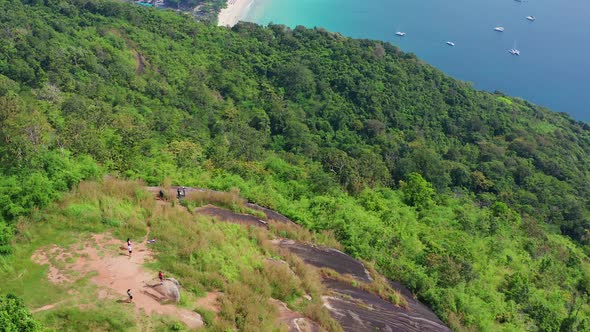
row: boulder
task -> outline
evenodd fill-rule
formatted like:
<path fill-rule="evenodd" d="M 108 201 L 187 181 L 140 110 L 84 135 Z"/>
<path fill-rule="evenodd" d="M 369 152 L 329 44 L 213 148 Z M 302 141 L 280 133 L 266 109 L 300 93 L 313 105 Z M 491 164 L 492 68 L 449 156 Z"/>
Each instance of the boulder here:
<path fill-rule="evenodd" d="M 162 296 L 161 299 L 163 301 L 172 301 L 176 303 L 180 302 L 180 287 L 179 283 L 176 279 L 172 278 L 166 278 L 162 284 L 157 284 L 152 287 L 157 292 Z"/>

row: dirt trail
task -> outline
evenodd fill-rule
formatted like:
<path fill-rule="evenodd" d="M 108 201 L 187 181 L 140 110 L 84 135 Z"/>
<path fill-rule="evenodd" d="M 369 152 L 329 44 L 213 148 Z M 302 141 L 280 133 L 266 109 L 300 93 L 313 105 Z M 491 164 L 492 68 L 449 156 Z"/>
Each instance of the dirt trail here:
<path fill-rule="evenodd" d="M 66 302 L 65 300 L 63 301 L 62 301 L 50 304 L 31 310 L 31 313 L 35 313 L 44 311 L 53 309 L 54 308 L 60 304 Z"/>
<path fill-rule="evenodd" d="M 143 267 L 144 263 L 152 259 L 151 252 L 147 247 L 146 242 L 133 243 L 133 254 L 129 257 L 126 250 L 125 244 L 107 234 L 96 234 L 83 243 L 80 250 L 80 244 L 64 249 L 54 246 L 37 250 L 31 258 L 38 264 L 49 265 L 48 279 L 53 283 L 73 282 L 83 277 L 89 273 L 97 273 L 89 280 L 107 291 L 99 291 L 98 298 L 102 300 L 110 300 L 117 297 L 123 305 L 134 305 L 137 311 L 142 311 L 149 315 L 153 313 L 172 316 L 178 318 L 190 328 L 198 328 L 204 325 L 200 315 L 190 310 L 179 308 L 171 304 L 163 304 L 158 301 L 157 292 L 150 286 L 159 284 L 156 273 L 147 270 Z M 133 300 L 132 304 L 124 303 L 127 299 L 126 289 L 131 289 Z M 36 309 L 40 311 L 54 308 L 50 305 Z"/>

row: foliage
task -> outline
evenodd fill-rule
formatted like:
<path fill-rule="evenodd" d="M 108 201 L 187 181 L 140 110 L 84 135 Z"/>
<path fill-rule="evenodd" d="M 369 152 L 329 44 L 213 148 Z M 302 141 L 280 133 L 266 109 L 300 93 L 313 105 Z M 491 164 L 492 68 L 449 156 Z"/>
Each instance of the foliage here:
<path fill-rule="evenodd" d="M 588 329 L 590 313 L 581 282 L 588 278 L 590 171 L 590 127 L 563 114 L 554 113 L 520 99 L 477 91 L 468 84 L 452 79 L 392 45 L 375 41 L 351 39 L 319 29 L 289 28 L 275 24 L 265 27 L 242 23 L 230 30 L 196 22 L 177 13 L 104 0 L 0 1 L 0 230 L 0 250 L 4 256 L 20 218 L 51 202 L 84 179 L 100 177 L 107 172 L 157 185 L 168 179 L 182 185 L 204 186 L 227 191 L 236 186 L 246 198 L 278 210 L 316 233 L 331 231 L 351 255 L 373 261 L 386 276 L 404 283 L 453 327 L 483 330 Z M 63 212 L 82 216 L 86 222 L 68 227 L 108 227 L 127 224 L 132 218 L 123 214 L 124 204 L 112 215 L 102 206 L 82 204 Z M 240 280 L 243 271 L 230 265 L 223 272 L 226 280 Z M 209 253 L 222 260 L 236 252 L 229 248 L 219 248 Z M 197 266 L 210 268 L 208 257 L 198 259 Z M 236 246 L 248 253 L 248 244 L 237 241 Z M 226 312 L 229 319 L 240 308 Z"/>
<path fill-rule="evenodd" d="M 414 206 L 418 208 L 425 208 L 429 206 L 433 203 L 432 199 L 435 193 L 434 189 L 433 189 L 431 184 L 426 181 L 420 174 L 416 173 L 409 173 L 407 181 L 403 181 L 399 184 L 404 195 L 404 201 L 408 204 Z"/>
<path fill-rule="evenodd" d="M 33 318 L 31 314 L 24 305 L 22 300 L 12 294 L 4 295 L 0 295 L 0 329 L 7 332 L 28 331 L 34 332 L 35 331 L 42 331 L 41 325 Z"/>

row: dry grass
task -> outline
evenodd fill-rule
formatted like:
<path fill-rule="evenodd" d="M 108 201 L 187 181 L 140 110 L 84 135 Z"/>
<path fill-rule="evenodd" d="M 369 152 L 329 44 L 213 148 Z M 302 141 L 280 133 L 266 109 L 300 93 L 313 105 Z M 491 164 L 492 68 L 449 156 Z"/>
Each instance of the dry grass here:
<path fill-rule="evenodd" d="M 228 208 L 233 211 L 238 210 L 245 208 L 246 200 L 240 196 L 240 192 L 238 188 L 232 188 L 229 192 L 209 191 L 197 191 L 188 193 L 185 199 L 192 201 L 199 205 L 211 204 L 220 206 Z"/>
<path fill-rule="evenodd" d="M 183 203 L 188 205 L 191 209 L 195 207 L 199 207 L 207 204 L 211 204 L 220 207 L 225 208 L 236 213 L 247 214 L 253 215 L 261 219 L 266 220 L 266 216 L 263 212 L 252 209 L 246 206 L 247 200 L 240 196 L 240 192 L 238 188 L 233 188 L 228 192 L 212 191 L 208 190 L 202 191 L 189 192 L 183 201 Z"/>
<path fill-rule="evenodd" d="M 89 181 L 85 181 L 80 183 L 68 197 L 78 197 L 85 200 L 95 200 L 105 196 L 122 199 L 133 199 L 138 191 L 144 191 L 145 183 L 141 181 L 125 181 L 110 176 L 104 178 L 101 182 Z"/>
<path fill-rule="evenodd" d="M 239 331 L 250 331 L 254 332 L 263 331 L 272 331 L 278 329 L 277 318 L 277 309 L 268 302 L 268 295 L 252 286 L 259 284 L 259 279 L 254 279 L 255 275 L 248 273 L 243 276 L 247 279 L 242 283 L 229 284 L 221 300 L 220 321 L 217 323 L 218 327 L 226 327 L 231 324 Z"/>
<path fill-rule="evenodd" d="M 349 284 L 354 287 L 358 288 L 375 295 L 388 302 L 407 309 L 408 308 L 408 304 L 404 297 L 396 290 L 391 287 L 386 279 L 375 271 L 373 266 L 370 264 L 364 266 L 366 266 L 370 273 L 374 281 L 370 283 L 367 283 L 360 281 L 349 275 L 342 275 L 332 269 L 326 268 L 320 269 L 321 273 L 324 278 L 336 280 Z"/>
<path fill-rule="evenodd" d="M 301 286 L 305 291 L 309 295 L 313 298 L 319 298 L 328 293 L 325 287 L 322 283 L 321 277 L 317 269 L 307 264 L 300 258 L 296 255 L 291 253 L 284 249 L 282 249 L 282 256 L 288 263 L 294 273 L 298 276 L 301 281 Z"/>
<path fill-rule="evenodd" d="M 297 275 L 301 283 L 301 286 L 310 297 L 311 295 L 311 301 L 305 302 L 301 307 L 300 312 L 307 317 L 317 323 L 323 328 L 328 331 L 342 331 L 342 328 L 339 324 L 330 314 L 328 310 L 323 304 L 322 295 L 327 295 L 328 291 L 322 283 L 322 279 L 319 270 L 303 262 L 303 260 L 294 254 L 290 253 L 283 249 L 283 256 L 288 263 L 293 272 Z"/>
<path fill-rule="evenodd" d="M 278 237 L 290 239 L 306 243 L 313 243 L 323 245 L 323 246 L 335 248 L 339 250 L 343 250 L 343 246 L 337 241 L 333 233 L 328 231 L 324 231 L 320 233 L 314 233 L 302 227 L 294 224 L 278 222 L 270 220 L 268 223 L 270 232 Z"/>
<path fill-rule="evenodd" d="M 276 269 L 265 262 L 266 250 L 258 246 L 255 240 L 257 233 L 261 241 L 269 240 L 257 228 L 247 229 L 238 225 L 226 223 L 215 223 L 206 218 L 194 216 L 184 209 L 175 208 L 169 205 L 162 205 L 154 212 L 152 232 L 159 239 L 154 247 L 157 251 L 158 267 L 179 279 L 185 290 L 201 295 L 206 291 L 219 290 L 224 293 L 220 300 L 220 312 L 210 323 L 208 328 L 213 331 L 237 330 L 242 331 L 263 331 L 279 330 L 276 308 L 268 303 L 267 299 L 274 294 L 278 297 L 287 298 L 297 293 L 298 283 L 292 280 L 281 281 L 287 273 L 280 268 Z"/>
<path fill-rule="evenodd" d="M 325 307 L 320 299 L 319 301 L 315 301 L 310 303 L 304 309 L 302 313 L 309 318 L 320 325 L 324 329 L 328 331 L 335 332 L 339 332 L 343 331 L 343 330 L 339 323 L 332 318 L 329 312 Z"/>
<path fill-rule="evenodd" d="M 287 303 L 290 308 L 297 311 L 318 324 L 327 331 L 343 331 L 338 323 L 330 314 L 326 307 L 323 306 L 322 295 L 327 295 L 328 291 L 322 283 L 322 279 L 318 269 L 306 263 L 296 255 L 291 253 L 286 249 L 278 247 L 271 242 L 271 238 L 272 234 L 265 230 L 253 227 L 250 230 L 250 236 L 265 253 L 270 256 L 280 258 L 284 264 L 277 266 L 280 262 L 275 262 L 268 265 L 276 265 L 272 268 L 268 267 L 267 276 L 268 282 L 276 287 L 273 296 Z M 298 297 L 294 298 L 289 298 L 289 292 L 297 292 Z M 301 295 L 307 295 L 311 297 L 311 301 L 304 299 Z"/>

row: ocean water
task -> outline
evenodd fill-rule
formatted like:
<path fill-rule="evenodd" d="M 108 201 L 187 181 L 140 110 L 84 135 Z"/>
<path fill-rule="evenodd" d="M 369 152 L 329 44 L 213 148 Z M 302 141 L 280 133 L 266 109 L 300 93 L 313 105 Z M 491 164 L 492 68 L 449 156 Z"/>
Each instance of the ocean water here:
<path fill-rule="evenodd" d="M 407 52 L 412 52 L 422 59 L 455 78 L 473 83 L 476 88 L 491 91 L 498 90 L 510 95 L 520 97 L 558 112 L 567 112 L 575 119 L 590 122 L 590 0 L 524 0 L 520 2 L 512 0 L 265 0 L 254 0 L 244 20 L 266 25 L 271 22 L 290 26 L 323 27 L 350 37 L 376 39 L 390 42 Z M 507 52 L 515 45 L 521 52 L 521 56 L 512 56 Z M 492 31 L 497 26 L 506 27 L 503 33 Z M 396 36 L 395 31 L 403 31 L 408 34 L 404 37 Z M 531 22 L 525 18 L 529 15 L 535 16 L 537 21 Z M 455 42 L 455 47 L 446 45 L 446 41 Z"/>

